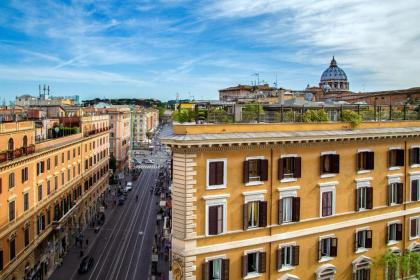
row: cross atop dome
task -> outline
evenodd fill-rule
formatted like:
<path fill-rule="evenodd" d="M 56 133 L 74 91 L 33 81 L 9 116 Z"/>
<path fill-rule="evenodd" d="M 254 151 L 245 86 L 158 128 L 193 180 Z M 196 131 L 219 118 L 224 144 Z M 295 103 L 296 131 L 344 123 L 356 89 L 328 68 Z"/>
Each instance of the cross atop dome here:
<path fill-rule="evenodd" d="M 337 65 L 337 63 L 334 57 L 333 55 L 333 57 L 330 64 L 331 67 L 336 67 Z"/>

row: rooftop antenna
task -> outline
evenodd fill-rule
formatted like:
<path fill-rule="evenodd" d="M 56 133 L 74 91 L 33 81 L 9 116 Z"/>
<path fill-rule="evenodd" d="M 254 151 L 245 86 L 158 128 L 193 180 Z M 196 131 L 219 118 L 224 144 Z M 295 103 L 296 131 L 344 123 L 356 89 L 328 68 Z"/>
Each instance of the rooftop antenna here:
<path fill-rule="evenodd" d="M 276 78 L 275 83 L 274 82 L 276 89 L 278 86 L 278 81 L 277 72 L 276 74 Z"/>
<path fill-rule="evenodd" d="M 44 83 L 43 91 L 44 97 L 45 95 L 46 89 L 46 85 Z"/>
<path fill-rule="evenodd" d="M 51 94 L 50 93 L 50 86 L 48 84 L 47 91 L 47 95 Z"/>
<path fill-rule="evenodd" d="M 39 97 L 41 97 L 41 85 L 39 83 Z"/>
<path fill-rule="evenodd" d="M 259 73 L 255 73 L 252 75 L 257 77 L 257 87 L 260 83 L 259 78 L 260 74 Z"/>

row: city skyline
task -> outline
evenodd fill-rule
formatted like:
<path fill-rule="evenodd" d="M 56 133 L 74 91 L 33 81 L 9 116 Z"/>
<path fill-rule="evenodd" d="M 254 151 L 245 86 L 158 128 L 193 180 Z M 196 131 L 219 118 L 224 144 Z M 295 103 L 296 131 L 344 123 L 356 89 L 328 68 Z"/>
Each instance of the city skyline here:
<path fill-rule="evenodd" d="M 420 51 L 414 47 L 419 45 L 420 36 L 418 12 L 420 5 L 417 1 L 406 1 L 396 4 L 391 1 L 310 1 L 303 4 L 299 1 L 207 1 L 166 0 L 162 1 L 128 1 L 123 7 L 116 1 L 42 1 L 42 5 L 17 1 L 9 1 L 0 5 L 0 43 L 1 55 L 0 72 L 1 96 L 13 101 L 15 95 L 29 94 L 38 95 L 38 84 L 51 84 L 52 95 L 80 95 L 81 99 L 123 97 L 175 99 L 178 92 L 181 98 L 216 99 L 220 88 L 240 84 L 249 84 L 256 79 L 253 73 L 260 72 L 260 79 L 272 85 L 277 78 L 279 87 L 302 89 L 308 84 L 317 86 L 322 71 L 327 68 L 332 55 L 336 57 L 338 64 L 348 73 L 351 91 L 368 91 L 415 87 L 420 70 L 416 64 L 420 57 Z"/>

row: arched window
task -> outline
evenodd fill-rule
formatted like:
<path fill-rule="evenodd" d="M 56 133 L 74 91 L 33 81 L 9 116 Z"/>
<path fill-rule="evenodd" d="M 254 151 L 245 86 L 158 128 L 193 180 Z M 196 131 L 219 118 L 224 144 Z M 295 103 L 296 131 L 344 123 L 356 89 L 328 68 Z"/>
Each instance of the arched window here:
<path fill-rule="evenodd" d="M 14 142 L 13 138 L 10 138 L 8 142 L 8 151 L 13 151 L 14 149 Z"/>
<path fill-rule="evenodd" d="M 297 280 L 301 279 L 297 276 L 292 274 L 287 274 L 283 275 L 280 279 L 279 277 L 279 280 Z"/>
<path fill-rule="evenodd" d="M 316 280 L 334 280 L 335 278 L 336 268 L 335 266 L 330 264 L 326 264 L 318 268 L 316 272 Z"/>
<path fill-rule="evenodd" d="M 413 242 L 409 247 L 409 249 L 408 247 L 409 251 L 416 253 L 420 253 L 420 244 L 416 242 Z"/>
<path fill-rule="evenodd" d="M 28 144 L 28 140 L 26 134 L 23 138 L 23 147 L 26 148 Z"/>
<path fill-rule="evenodd" d="M 353 266 L 353 279 L 356 280 L 369 280 L 370 278 L 370 268 L 372 261 L 369 257 L 361 256 L 352 262 Z"/>

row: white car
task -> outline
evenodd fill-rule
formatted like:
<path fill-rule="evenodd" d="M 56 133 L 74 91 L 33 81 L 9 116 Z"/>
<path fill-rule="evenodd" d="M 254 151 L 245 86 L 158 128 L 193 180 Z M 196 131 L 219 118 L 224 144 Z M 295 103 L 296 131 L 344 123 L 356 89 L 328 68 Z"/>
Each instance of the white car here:
<path fill-rule="evenodd" d="M 132 182 L 127 182 L 127 184 L 125 188 L 126 191 L 131 191 L 132 189 Z"/>

